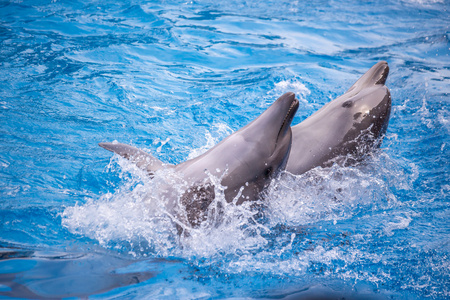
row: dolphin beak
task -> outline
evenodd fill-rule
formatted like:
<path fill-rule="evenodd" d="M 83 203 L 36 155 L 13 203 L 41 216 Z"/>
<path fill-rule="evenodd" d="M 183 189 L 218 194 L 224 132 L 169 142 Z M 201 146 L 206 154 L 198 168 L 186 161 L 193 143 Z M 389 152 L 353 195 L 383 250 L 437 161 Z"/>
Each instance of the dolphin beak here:
<path fill-rule="evenodd" d="M 380 61 L 369 69 L 369 70 L 348 89 L 346 93 L 352 93 L 349 95 L 355 95 L 365 88 L 371 87 L 377 85 L 384 85 L 387 79 L 389 72 L 389 67 L 387 61 Z"/>
<path fill-rule="evenodd" d="M 375 81 L 375 84 L 384 85 L 388 76 L 389 72 L 389 67 L 387 62 L 383 61 L 381 61 L 372 67 L 372 69 L 375 69 L 374 76 L 374 78 L 377 78 L 378 76 L 378 80 Z"/>
<path fill-rule="evenodd" d="M 283 136 L 290 127 L 292 121 L 299 106 L 299 100 L 295 98 L 295 94 L 291 92 L 290 92 L 283 94 L 284 101 L 287 102 L 285 105 L 289 105 L 284 119 L 280 127 L 279 134 L 278 132 L 278 136 L 279 138 L 281 133 Z"/>

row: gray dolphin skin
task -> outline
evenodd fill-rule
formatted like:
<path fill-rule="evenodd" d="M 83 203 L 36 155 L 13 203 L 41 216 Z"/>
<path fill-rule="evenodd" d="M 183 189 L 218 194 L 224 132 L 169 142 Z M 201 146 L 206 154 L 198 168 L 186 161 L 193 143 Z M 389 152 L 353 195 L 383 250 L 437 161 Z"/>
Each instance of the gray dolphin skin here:
<path fill-rule="evenodd" d="M 290 124 L 300 104 L 293 93 L 286 93 L 279 98 L 263 113 L 249 124 L 229 136 L 203 154 L 197 157 L 174 166 L 166 164 L 149 154 L 133 146 L 117 143 L 99 143 L 100 146 L 130 160 L 151 176 L 160 169 L 171 168 L 182 177 L 189 187 L 181 197 L 181 202 L 185 207 L 187 220 L 192 226 L 196 226 L 205 220 L 205 211 L 214 198 L 215 194 L 213 183 L 209 180 L 211 175 L 220 179 L 220 184 L 225 187 L 225 198 L 228 202 L 235 201 L 237 205 L 249 200 L 255 200 L 270 181 L 277 173 L 285 168 L 291 148 L 292 135 Z"/>
<path fill-rule="evenodd" d="M 389 71 L 388 62 L 380 61 L 371 68 L 343 95 L 330 102 L 299 124 L 292 127 L 292 147 L 286 170 L 293 174 L 300 175 L 311 169 L 319 166 L 328 167 L 335 163 L 343 165 L 349 165 L 359 161 L 368 153 L 380 145 L 388 125 L 391 107 L 391 95 L 385 84 Z"/>

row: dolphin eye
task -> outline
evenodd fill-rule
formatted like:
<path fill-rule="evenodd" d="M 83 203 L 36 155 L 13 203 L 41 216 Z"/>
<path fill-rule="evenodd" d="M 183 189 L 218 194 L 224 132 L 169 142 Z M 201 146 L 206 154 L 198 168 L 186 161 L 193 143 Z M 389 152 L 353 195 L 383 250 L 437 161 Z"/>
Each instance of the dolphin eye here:
<path fill-rule="evenodd" d="M 350 100 L 345 101 L 342 105 L 342 107 L 347 108 L 349 108 L 353 106 L 353 102 Z"/>
<path fill-rule="evenodd" d="M 269 177 L 272 173 L 273 169 L 272 167 L 268 167 L 265 171 L 264 173 L 265 177 Z"/>

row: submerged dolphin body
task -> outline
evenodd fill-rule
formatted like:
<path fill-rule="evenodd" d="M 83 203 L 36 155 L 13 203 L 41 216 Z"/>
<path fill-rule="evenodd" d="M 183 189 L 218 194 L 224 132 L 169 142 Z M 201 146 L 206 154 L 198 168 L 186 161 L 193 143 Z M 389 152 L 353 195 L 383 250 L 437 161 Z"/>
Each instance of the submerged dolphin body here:
<path fill-rule="evenodd" d="M 292 127 L 292 147 L 286 169 L 290 173 L 299 175 L 317 166 L 328 167 L 335 163 L 346 165 L 359 161 L 362 157 L 380 145 L 388 125 L 391 107 L 391 95 L 385 84 L 389 71 L 388 62 L 381 61 L 375 65 L 368 71 L 343 95 L 330 102 L 298 125 Z"/>
<path fill-rule="evenodd" d="M 225 199 L 229 202 L 234 201 L 238 204 L 250 200 L 255 200 L 263 189 L 278 172 L 284 169 L 290 152 L 292 137 L 290 124 L 300 104 L 293 93 L 286 93 L 279 98 L 264 112 L 252 122 L 226 138 L 203 154 L 195 158 L 176 165 L 165 164 L 151 155 L 133 146 L 117 143 L 99 143 L 100 146 L 132 161 L 140 168 L 146 171 L 152 176 L 155 171 L 166 168 L 172 168 L 186 183 L 188 187 L 181 197 L 180 202 L 184 207 L 187 220 L 191 226 L 196 226 L 206 219 L 205 211 L 215 196 L 214 187 L 210 179 L 210 175 L 220 179 L 220 184 L 225 187 Z"/>

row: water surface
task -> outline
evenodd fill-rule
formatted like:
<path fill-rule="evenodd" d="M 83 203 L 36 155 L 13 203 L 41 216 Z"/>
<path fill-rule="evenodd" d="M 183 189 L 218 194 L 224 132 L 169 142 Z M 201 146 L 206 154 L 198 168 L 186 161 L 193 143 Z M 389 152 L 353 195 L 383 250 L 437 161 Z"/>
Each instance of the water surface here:
<path fill-rule="evenodd" d="M 307 298 L 315 295 L 368 299 L 446 299 L 450 297 L 450 209 L 449 202 L 450 112 L 449 108 L 450 58 L 448 1 L 314 1 L 177 1 L 148 2 L 142 1 L 35 1 L 0 1 L 0 297 L 43 298 L 70 297 L 158 299 L 261 298 Z M 388 131 L 380 151 L 359 166 L 312 170 L 302 176 L 288 176 L 273 183 L 262 205 L 226 206 L 222 224 L 201 227 L 188 237 L 178 237 L 174 223 L 158 207 L 158 181 L 151 181 L 127 162 L 98 147 L 97 143 L 116 140 L 143 148 L 169 163 L 178 163 L 197 155 L 260 115 L 279 95 L 292 90 L 301 102 L 294 125 L 345 91 L 364 73 L 379 60 L 388 61 L 391 70 L 386 84 L 391 90 L 393 105 Z"/>

